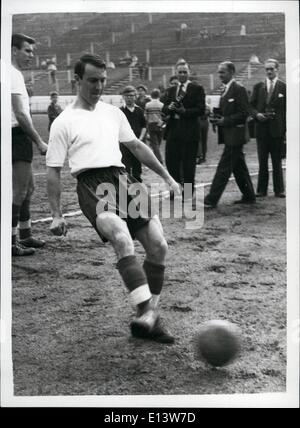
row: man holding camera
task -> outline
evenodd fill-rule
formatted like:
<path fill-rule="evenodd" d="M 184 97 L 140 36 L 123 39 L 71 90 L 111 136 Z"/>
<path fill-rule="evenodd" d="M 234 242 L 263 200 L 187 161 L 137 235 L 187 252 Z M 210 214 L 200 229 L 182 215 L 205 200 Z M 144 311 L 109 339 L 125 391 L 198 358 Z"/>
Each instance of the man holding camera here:
<path fill-rule="evenodd" d="M 198 118 L 205 113 L 205 95 L 203 87 L 201 85 L 194 83 L 189 80 L 190 73 L 189 64 L 180 62 L 176 68 L 176 74 L 178 78 L 178 85 L 169 88 L 167 92 L 166 96 L 163 100 L 164 104 L 162 111 L 166 116 L 169 116 L 166 133 L 167 137 L 166 142 L 166 166 L 171 176 L 180 184 L 191 183 L 191 188 L 193 193 L 195 176 L 197 151 L 200 134 Z"/>
<path fill-rule="evenodd" d="M 214 128 L 218 133 L 218 143 L 225 145 L 223 153 L 218 165 L 210 190 L 204 201 L 204 206 L 208 208 L 215 208 L 225 188 L 232 173 L 242 194 L 242 198 L 234 203 L 251 204 L 255 202 L 255 193 L 246 163 L 243 151 L 243 146 L 247 141 L 247 135 L 246 122 L 249 112 L 248 94 L 245 88 L 234 80 L 235 68 L 233 63 L 229 61 L 225 61 L 220 64 L 218 68 L 218 74 L 220 79 L 223 84 L 223 89 L 220 101 L 220 105 L 218 109 L 214 109 L 214 115 L 210 120 Z"/>
<path fill-rule="evenodd" d="M 254 86 L 250 102 L 252 110 L 252 115 L 256 121 L 256 128 L 257 148 L 259 164 L 259 171 L 257 189 L 257 197 L 263 197 L 267 196 L 269 175 L 268 168 L 268 159 L 270 153 L 273 167 L 273 186 L 275 197 L 285 198 L 283 176 L 281 158 L 282 160 L 282 150 L 285 143 L 286 123 L 286 84 L 282 81 L 278 79 L 279 62 L 274 59 L 269 59 L 265 62 L 266 80 L 258 83 Z"/>

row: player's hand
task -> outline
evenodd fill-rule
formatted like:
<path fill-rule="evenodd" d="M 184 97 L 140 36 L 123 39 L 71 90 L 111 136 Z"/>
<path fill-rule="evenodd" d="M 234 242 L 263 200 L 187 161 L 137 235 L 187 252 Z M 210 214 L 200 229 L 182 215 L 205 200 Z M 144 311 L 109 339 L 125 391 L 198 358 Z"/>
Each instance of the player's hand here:
<path fill-rule="evenodd" d="M 48 145 L 44 142 L 42 141 L 38 143 L 37 147 L 41 155 L 45 155 L 47 153 Z"/>
<path fill-rule="evenodd" d="M 257 113 L 256 117 L 259 122 L 265 122 L 269 119 L 262 113 Z"/>
<path fill-rule="evenodd" d="M 170 188 L 170 192 L 174 194 L 175 196 L 177 195 L 181 195 L 181 188 L 179 184 L 170 176 L 166 181 Z"/>
<path fill-rule="evenodd" d="M 67 233 L 67 225 L 65 219 L 62 217 L 55 217 L 53 220 L 51 225 L 50 228 L 51 233 L 57 236 L 61 236 L 64 235 L 64 237 Z"/>

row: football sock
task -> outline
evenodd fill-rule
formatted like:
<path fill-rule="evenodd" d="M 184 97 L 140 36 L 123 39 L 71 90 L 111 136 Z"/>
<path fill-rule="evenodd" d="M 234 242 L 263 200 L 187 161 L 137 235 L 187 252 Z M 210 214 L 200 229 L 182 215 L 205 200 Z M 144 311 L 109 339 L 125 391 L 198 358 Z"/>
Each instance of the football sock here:
<path fill-rule="evenodd" d="M 19 221 L 19 227 L 20 239 L 25 239 L 31 236 L 31 230 L 30 209 L 30 199 L 28 198 L 23 201 L 23 202 L 20 208 Z"/>
<path fill-rule="evenodd" d="M 161 291 L 163 286 L 164 278 L 165 266 L 163 265 L 153 263 L 147 260 L 145 260 L 143 266 L 148 282 L 150 290 L 152 294 L 152 303 L 154 307 L 156 307 L 158 303 Z"/>
<path fill-rule="evenodd" d="M 20 239 L 25 239 L 31 237 L 31 224 L 30 220 L 26 220 L 28 221 L 19 221 L 19 229 Z"/>
<path fill-rule="evenodd" d="M 144 270 L 137 260 L 135 255 L 129 255 L 131 256 L 126 256 L 119 260 L 117 264 L 117 267 L 126 287 L 129 291 L 131 300 L 133 305 L 137 306 L 141 309 L 148 303 L 152 296 L 151 295 Z"/>

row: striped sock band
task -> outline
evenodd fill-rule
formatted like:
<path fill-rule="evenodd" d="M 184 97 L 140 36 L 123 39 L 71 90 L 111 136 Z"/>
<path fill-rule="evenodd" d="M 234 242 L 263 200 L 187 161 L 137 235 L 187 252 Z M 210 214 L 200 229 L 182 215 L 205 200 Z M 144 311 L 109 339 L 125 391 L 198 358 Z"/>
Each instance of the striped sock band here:
<path fill-rule="evenodd" d="M 144 270 L 138 262 L 135 255 L 131 255 L 122 258 L 117 262 L 117 267 L 126 287 L 130 293 L 130 295 L 132 302 L 135 306 L 145 302 L 151 299 L 151 295 L 145 274 Z"/>

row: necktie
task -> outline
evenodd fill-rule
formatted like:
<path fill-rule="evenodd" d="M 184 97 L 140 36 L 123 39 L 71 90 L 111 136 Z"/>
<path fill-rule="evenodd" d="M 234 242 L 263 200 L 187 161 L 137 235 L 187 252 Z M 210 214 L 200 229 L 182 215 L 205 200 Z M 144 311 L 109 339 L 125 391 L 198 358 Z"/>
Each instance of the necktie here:
<path fill-rule="evenodd" d="M 273 91 L 274 87 L 274 83 L 272 79 L 270 82 L 270 83 L 267 99 L 267 103 L 269 103 L 272 96 Z"/>
<path fill-rule="evenodd" d="M 183 89 L 184 85 L 185 84 L 181 84 L 179 88 L 179 90 L 177 96 L 178 97 L 183 97 L 185 93 Z"/>

